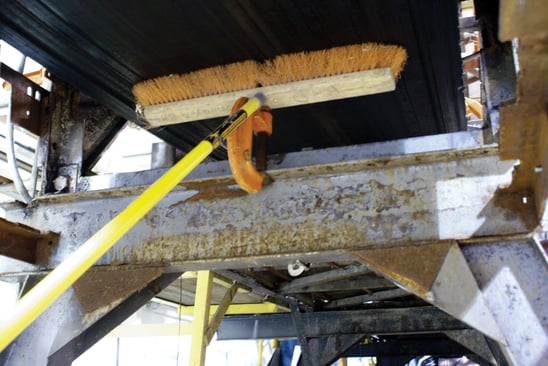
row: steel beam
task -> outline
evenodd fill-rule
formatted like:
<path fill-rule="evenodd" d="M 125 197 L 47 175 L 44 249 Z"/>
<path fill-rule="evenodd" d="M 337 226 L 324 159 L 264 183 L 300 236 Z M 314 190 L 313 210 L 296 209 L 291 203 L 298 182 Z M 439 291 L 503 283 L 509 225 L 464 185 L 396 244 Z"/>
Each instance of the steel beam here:
<path fill-rule="evenodd" d="M 351 348 L 361 341 L 366 336 L 359 334 L 349 334 L 341 335 L 337 334 L 323 338 L 314 338 L 309 340 L 309 348 L 314 351 L 315 359 L 315 365 L 320 366 L 327 366 L 332 365 L 335 361 L 339 359 Z"/>
<path fill-rule="evenodd" d="M 396 298 L 404 297 L 410 295 L 409 292 L 399 288 L 391 289 L 392 290 L 379 291 L 371 294 L 367 294 L 349 297 L 336 300 L 330 302 L 322 306 L 322 309 L 334 309 L 347 307 L 361 305 L 367 302 L 381 301 Z"/>
<path fill-rule="evenodd" d="M 301 354 L 300 358 L 302 362 L 303 366 L 315 366 L 316 362 L 314 362 L 315 356 L 312 352 L 318 349 L 312 350 L 306 335 L 307 331 L 305 324 L 302 318 L 302 315 L 298 306 L 293 304 L 291 307 L 291 315 L 293 322 L 293 324 L 297 332 L 297 336 L 301 347 Z"/>
<path fill-rule="evenodd" d="M 462 251 L 482 291 L 485 301 L 505 338 L 502 349 L 511 364 L 520 365 L 548 365 L 548 280 L 548 263 L 546 253 L 534 238 L 525 238 L 520 240 L 506 241 L 493 241 L 492 243 L 470 244 L 462 246 Z"/>
<path fill-rule="evenodd" d="M 477 149 L 378 159 L 344 160 L 341 150 L 336 153 L 343 160 L 329 164 L 283 169 L 270 172 L 276 182 L 257 194 L 245 195 L 227 177 L 183 182 L 177 191 L 171 193 L 98 261 L 100 265 L 171 263 L 186 265 L 185 269 L 198 268 L 216 269 L 281 264 L 297 258 L 329 261 L 347 250 L 377 247 L 400 246 L 446 239 L 463 239 L 478 236 L 514 234 L 531 231 L 537 224 L 533 204 L 522 204 L 523 194 L 505 194 L 499 189 L 511 183 L 514 162 L 500 162 L 495 149 Z M 39 229 L 62 233 L 59 243 L 49 257 L 49 267 L 57 264 L 132 201 L 135 192 L 120 190 L 112 193 L 102 192 L 100 199 L 94 194 L 73 194 L 42 199 L 34 209 L 7 209 L 7 217 L 13 221 L 32 223 Z M 124 197 L 114 196 L 126 193 Z"/>
<path fill-rule="evenodd" d="M 279 294 L 276 292 L 263 286 L 255 279 L 249 276 L 233 271 L 225 270 L 221 270 L 216 272 L 225 277 L 233 280 L 237 282 L 241 285 L 248 287 L 258 294 L 264 296 L 264 299 L 279 305 L 285 306 L 288 304 L 295 304 L 300 305 L 301 301 L 297 298 L 291 296 Z M 311 302 L 310 304 L 305 304 L 305 306 L 311 306 Z"/>
<path fill-rule="evenodd" d="M 472 240 L 463 242 L 460 249 L 458 244 L 430 245 L 402 248 L 392 248 L 361 251 L 355 254 L 367 263 L 425 300 L 439 307 L 498 342 L 509 364 L 542 365 L 548 363 L 548 305 L 545 301 L 548 297 L 548 286 L 545 280 L 548 276 L 548 264 L 545 252 L 533 237 L 524 236 L 508 240 Z"/>
<path fill-rule="evenodd" d="M 269 173 L 285 170 L 303 168 L 312 166 L 325 165 L 369 159 L 388 158 L 396 156 L 433 153 L 445 151 L 460 151 L 470 149 L 490 147 L 482 144 L 482 134 L 476 130 L 469 132 L 457 132 L 430 136 L 426 136 L 342 147 L 307 151 L 270 156 L 267 163 Z M 78 187 L 78 191 L 83 192 L 124 189 L 123 193 L 127 194 L 128 189 L 134 189 L 151 184 L 164 174 L 167 169 L 153 169 L 139 172 L 109 174 L 81 177 Z M 187 180 L 205 180 L 232 177 L 228 161 L 213 162 L 203 163 L 187 176 Z"/>
<path fill-rule="evenodd" d="M 296 278 L 289 282 L 279 285 L 278 292 L 285 293 L 298 293 L 302 291 L 305 291 L 310 288 L 337 280 L 345 279 L 360 275 L 361 274 L 370 272 L 371 270 L 368 266 L 363 264 L 348 267 L 315 274 L 302 277 Z"/>
<path fill-rule="evenodd" d="M 480 289 L 457 243 L 453 242 L 438 244 L 432 244 L 402 248 L 390 248 L 367 250 L 354 253 L 365 262 L 412 293 L 433 304 L 499 342 L 504 342 L 504 338 L 497 324 L 485 302 Z"/>
<path fill-rule="evenodd" d="M 452 330 L 459 330 L 470 329 L 467 325 L 445 313 L 433 307 L 415 307 L 411 308 L 383 309 L 375 309 L 355 311 L 307 312 L 300 314 L 303 326 L 305 337 L 321 337 L 336 334 L 399 334 L 434 333 Z M 290 314 L 273 314 L 269 315 L 245 316 L 232 316 L 224 319 L 217 333 L 217 339 L 221 340 L 242 339 L 281 338 L 294 338 L 298 336 Z"/>
<path fill-rule="evenodd" d="M 227 311 L 236 293 L 238 286 L 234 281 L 231 286 L 227 291 L 224 296 L 217 308 L 212 318 L 209 322 L 205 335 L 206 344 L 210 343 L 221 322 Z"/>
<path fill-rule="evenodd" d="M 78 103 L 80 96 L 79 92 L 61 80 L 55 80 L 50 105 L 50 111 L 47 115 L 49 130 L 46 137 L 48 144 L 47 160 L 43 191 L 47 193 L 62 192 L 75 192 L 81 174 L 84 133 L 84 123 L 82 119 L 78 117 L 75 108 Z"/>
<path fill-rule="evenodd" d="M 121 323 L 149 301 L 155 295 L 174 281 L 181 273 L 168 273 L 162 275 L 148 284 L 145 288 L 134 293 L 95 323 L 80 334 L 48 357 L 48 365 L 60 366 L 63 365 L 71 365 L 73 361 L 98 341 L 109 333 Z"/>
<path fill-rule="evenodd" d="M 369 274 L 361 275 L 354 278 L 349 278 L 320 284 L 316 284 L 312 286 L 307 286 L 296 288 L 292 290 L 284 290 L 285 293 L 292 293 L 290 292 L 299 293 L 323 292 L 344 291 L 360 289 L 372 289 L 385 288 L 394 286 L 393 282 L 377 275 L 371 273 Z"/>

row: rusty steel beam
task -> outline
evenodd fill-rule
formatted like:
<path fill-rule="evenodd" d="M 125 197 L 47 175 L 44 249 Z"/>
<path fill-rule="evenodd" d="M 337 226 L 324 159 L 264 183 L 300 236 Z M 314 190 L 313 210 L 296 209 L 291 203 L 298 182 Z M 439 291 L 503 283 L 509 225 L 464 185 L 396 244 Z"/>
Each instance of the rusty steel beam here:
<path fill-rule="evenodd" d="M 273 264 L 287 265 L 293 259 L 312 260 L 306 256 L 322 258 L 325 263 L 350 250 L 407 245 L 449 239 L 464 239 L 480 236 L 495 236 L 531 232 L 537 225 L 532 199 L 525 193 L 504 193 L 500 190 L 512 182 L 514 162 L 499 160 L 496 148 L 487 147 L 392 157 L 348 159 L 344 151 L 355 157 L 356 147 L 318 151 L 315 155 L 332 154 L 341 158 L 329 164 L 282 168 L 268 171 L 275 181 L 261 193 L 245 195 L 226 177 L 196 179 L 183 182 L 98 261 L 100 265 L 138 264 L 145 265 L 162 263 L 181 264 L 186 268 L 230 269 Z M 34 208 L 24 209 L 13 207 L 5 210 L 11 221 L 30 222 L 43 230 L 61 232 L 59 243 L 49 257 L 49 267 L 57 264 L 131 202 L 137 191 L 123 189 L 110 192 L 86 192 L 42 198 Z M 298 153 L 289 158 L 298 159 Z"/>
<path fill-rule="evenodd" d="M 367 250 L 355 252 L 356 256 L 360 258 L 366 263 L 414 294 L 429 302 L 501 343 L 505 341 L 493 316 L 487 307 L 474 277 L 457 243 L 447 243 L 429 244 L 418 246 L 411 246 L 404 248 L 388 248 Z"/>
<path fill-rule="evenodd" d="M 513 41 L 518 54 L 519 72 L 517 79 L 516 103 L 505 105 L 501 108 L 501 132 L 500 145 L 501 157 L 511 159 L 520 159 L 521 163 L 520 169 L 515 181 L 510 189 L 516 191 L 527 189 L 533 189 L 535 193 L 535 202 L 539 218 L 544 218 L 546 225 L 548 190 L 548 120 L 546 86 L 548 79 L 548 35 L 546 26 L 548 19 L 545 1 L 541 0 L 502 0 L 500 4 L 499 35 L 501 40 Z"/>
<path fill-rule="evenodd" d="M 43 248 L 51 245 L 57 241 L 57 235 L 49 232 L 43 233 L 31 227 L 24 225 L 10 222 L 4 219 L 0 218 L 0 256 L 4 256 L 12 258 L 32 264 L 39 264 L 37 257 L 39 256 L 38 251 L 43 250 Z M 9 267 L 1 267 L 6 270 Z"/>

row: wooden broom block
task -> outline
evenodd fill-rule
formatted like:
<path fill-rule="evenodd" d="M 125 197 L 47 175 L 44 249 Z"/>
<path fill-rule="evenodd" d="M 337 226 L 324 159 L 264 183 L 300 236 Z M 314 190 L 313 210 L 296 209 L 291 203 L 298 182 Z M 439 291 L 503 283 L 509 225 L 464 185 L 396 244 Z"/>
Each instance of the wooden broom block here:
<path fill-rule="evenodd" d="M 380 68 L 338 75 L 274 85 L 203 97 L 144 107 L 141 112 L 144 119 L 150 124 L 151 128 L 180 123 L 226 116 L 228 115 L 234 102 L 241 96 L 251 97 L 259 93 L 264 95 L 267 106 L 273 109 L 316 103 L 382 93 L 389 92 L 395 90 L 395 80 L 390 68 Z"/>

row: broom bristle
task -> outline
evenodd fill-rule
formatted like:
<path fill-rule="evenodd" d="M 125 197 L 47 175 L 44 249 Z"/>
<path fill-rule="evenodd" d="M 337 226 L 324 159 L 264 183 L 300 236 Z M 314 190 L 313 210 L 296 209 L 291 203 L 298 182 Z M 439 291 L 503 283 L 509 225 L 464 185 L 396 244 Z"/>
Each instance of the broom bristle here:
<path fill-rule="evenodd" d="M 133 92 L 139 104 L 145 106 L 159 104 L 235 91 L 253 88 L 257 86 L 258 64 L 252 60 L 207 68 L 184 74 L 165 76 L 144 81 L 137 84 L 133 87 Z"/>
<path fill-rule="evenodd" d="M 364 43 L 364 44 L 344 46 L 323 50 L 281 55 L 270 61 L 267 61 L 261 71 L 261 78 L 259 82 L 264 86 L 336 75 L 367 70 L 384 67 L 390 67 L 395 78 L 398 77 L 405 63 L 407 55 L 404 47 L 377 44 L 373 43 Z"/>
<path fill-rule="evenodd" d="M 399 46 L 365 43 L 363 44 L 344 46 L 323 50 L 282 55 L 276 57 L 261 64 L 250 60 L 221 66 L 217 66 L 179 75 L 171 75 L 148 80 L 139 83 L 134 86 L 133 92 L 139 104 L 144 107 L 153 105 L 254 88 L 259 85 L 266 86 L 366 70 L 385 67 L 391 68 L 394 77 L 398 78 L 406 61 L 407 55 L 405 49 Z"/>

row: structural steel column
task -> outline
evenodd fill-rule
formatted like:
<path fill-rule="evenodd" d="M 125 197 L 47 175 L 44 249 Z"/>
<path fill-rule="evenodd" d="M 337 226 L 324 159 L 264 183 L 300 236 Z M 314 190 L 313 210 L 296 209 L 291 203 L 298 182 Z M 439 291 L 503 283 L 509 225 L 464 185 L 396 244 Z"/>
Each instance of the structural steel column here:
<path fill-rule="evenodd" d="M 209 313 L 211 296 L 211 292 L 213 280 L 213 273 L 210 271 L 199 271 L 197 281 L 195 298 L 194 317 L 192 325 L 192 335 L 190 361 L 190 366 L 203 366 L 205 363 L 205 353 L 207 345 L 205 337 L 205 333 L 207 329 L 209 321 Z"/>

